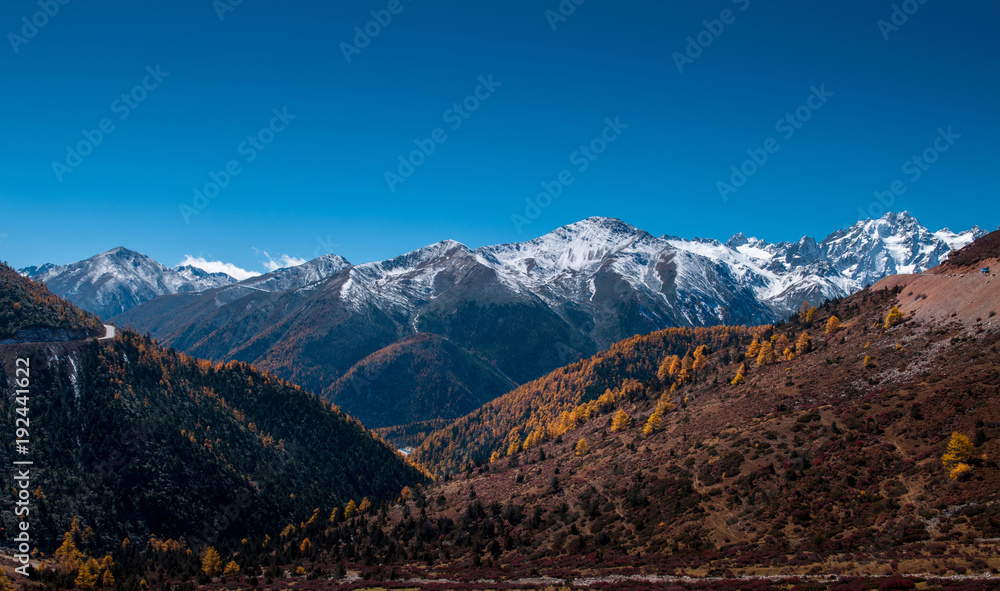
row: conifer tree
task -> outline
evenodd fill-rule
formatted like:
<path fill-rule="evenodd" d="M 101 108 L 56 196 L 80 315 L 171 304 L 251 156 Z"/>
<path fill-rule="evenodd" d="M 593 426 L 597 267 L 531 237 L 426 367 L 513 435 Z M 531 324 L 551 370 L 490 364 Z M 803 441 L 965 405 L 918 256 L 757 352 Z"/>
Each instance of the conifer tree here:
<path fill-rule="evenodd" d="M 803 354 L 807 352 L 811 349 L 811 338 L 807 331 L 803 331 L 799 336 L 796 345 L 796 350 L 795 352 L 799 355 Z"/>
<path fill-rule="evenodd" d="M 827 334 L 833 334 L 837 332 L 841 327 L 841 323 L 840 319 L 836 315 L 832 315 L 829 319 L 826 325 L 825 332 Z"/>
<path fill-rule="evenodd" d="M 346 506 L 344 511 L 345 519 L 350 519 L 357 515 L 358 512 L 357 505 L 353 499 L 351 499 Z"/>
<path fill-rule="evenodd" d="M 215 548 L 211 546 L 207 548 L 202 557 L 202 570 L 206 575 L 210 577 L 214 576 L 220 572 L 221 564 L 221 557 Z"/>
<path fill-rule="evenodd" d="M 649 418 L 643 428 L 643 434 L 647 436 L 659 431 L 662 427 L 662 417 L 655 411 Z"/>
<path fill-rule="evenodd" d="M 73 534 L 70 532 L 65 532 L 63 538 L 63 542 L 60 547 L 56 550 L 55 556 L 58 569 L 64 574 L 68 574 L 78 569 L 80 559 L 82 555 L 77 549 L 73 539 Z"/>
<path fill-rule="evenodd" d="M 946 452 L 942 457 L 942 462 L 945 468 L 951 470 L 963 463 L 967 464 L 971 460 L 974 449 L 973 444 L 967 436 L 958 432 L 953 432 L 948 444 Z"/>
<path fill-rule="evenodd" d="M 628 414 L 623 409 L 619 409 L 612 419 L 611 430 L 614 432 L 620 431 L 628 428 L 631 424 L 631 420 Z"/>
<path fill-rule="evenodd" d="M 364 497 L 362 501 L 358 507 L 359 514 L 365 514 L 369 512 L 372 507 L 372 505 L 368 498 L 369 497 Z"/>
<path fill-rule="evenodd" d="M 745 375 L 746 367 L 744 362 L 739 368 L 736 375 L 731 382 L 731 385 L 737 385 L 741 383 L 745 380 Z"/>
<path fill-rule="evenodd" d="M 82 562 L 73 585 L 85 590 L 91 590 L 95 588 L 97 584 L 100 567 L 97 561 L 93 557 Z"/>
<path fill-rule="evenodd" d="M 765 341 L 760 347 L 756 361 L 758 366 L 765 366 L 775 362 L 775 357 L 774 351 L 770 342 Z"/>
<path fill-rule="evenodd" d="M 240 572 L 240 567 L 235 561 L 231 561 L 227 563 L 223 571 L 223 577 L 230 577 L 239 576 Z"/>
<path fill-rule="evenodd" d="M 576 456 L 582 456 L 586 455 L 589 451 L 589 446 L 585 438 L 581 438 L 577 443 L 574 450 Z"/>
<path fill-rule="evenodd" d="M 14 587 L 6 574 L 7 573 L 0 568 L 0 591 L 15 591 Z"/>
<path fill-rule="evenodd" d="M 885 321 L 884 328 L 891 328 L 896 325 L 903 321 L 905 317 L 902 311 L 897 306 L 893 306 L 887 316 Z"/>
<path fill-rule="evenodd" d="M 760 343 L 758 339 L 754 338 L 746 354 L 747 359 L 751 359 L 755 358 L 759 355 L 760 347 Z"/>

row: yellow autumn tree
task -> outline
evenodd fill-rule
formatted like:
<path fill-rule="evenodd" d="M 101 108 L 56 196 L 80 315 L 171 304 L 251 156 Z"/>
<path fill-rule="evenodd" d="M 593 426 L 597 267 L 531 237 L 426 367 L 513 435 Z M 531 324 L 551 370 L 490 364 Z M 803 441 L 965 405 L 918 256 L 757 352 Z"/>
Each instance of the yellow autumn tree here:
<path fill-rule="evenodd" d="M 657 375 L 661 382 L 666 382 L 670 376 L 675 375 L 680 369 L 680 358 L 675 355 L 664 358 L 659 367 Z"/>
<path fill-rule="evenodd" d="M 89 558 L 81 563 L 76 579 L 73 584 L 82 589 L 89 590 L 94 589 L 97 585 L 100 566 L 94 558 Z"/>
<path fill-rule="evenodd" d="M 867 369 L 868 368 L 872 368 L 870 367 L 874 366 L 874 362 L 871 357 L 870 355 L 865 355 L 864 359 L 863 360 L 863 367 Z"/>
<path fill-rule="evenodd" d="M 589 451 L 589 446 L 585 438 L 581 438 L 577 443 L 574 450 L 576 456 L 582 456 L 586 455 Z"/>
<path fill-rule="evenodd" d="M 810 336 L 807 331 L 803 331 L 799 336 L 796 343 L 796 350 L 795 352 L 799 355 L 803 354 L 807 352 L 811 349 L 811 344 L 812 340 Z"/>
<path fill-rule="evenodd" d="M 893 306 L 887 316 L 884 324 L 884 328 L 890 328 L 898 324 L 904 320 L 904 315 L 902 311 L 897 306 Z"/>
<path fill-rule="evenodd" d="M 837 332 L 841 327 L 841 323 L 840 319 L 836 315 L 832 315 L 829 319 L 826 325 L 825 330 L 825 334 L 833 334 Z"/>
<path fill-rule="evenodd" d="M 202 556 L 202 571 L 210 577 L 214 576 L 220 572 L 221 566 L 221 558 L 218 552 L 215 548 L 210 546 L 205 551 Z"/>
<path fill-rule="evenodd" d="M 0 568 L 0 591 L 15 591 L 15 589 L 6 574 L 7 573 Z"/>
<path fill-rule="evenodd" d="M 304 553 L 308 553 L 311 549 L 312 545 L 310 540 L 306 537 L 300 545 L 300 552 Z"/>
<path fill-rule="evenodd" d="M 628 414 L 623 409 L 619 409 L 614 416 L 612 420 L 611 429 L 614 432 L 620 431 L 628 428 L 631 424 L 631 420 Z"/>
<path fill-rule="evenodd" d="M 115 583 L 115 579 L 112 573 L 112 570 L 114 566 L 114 561 L 110 555 L 105 555 L 100 564 L 100 571 L 103 573 L 100 579 L 100 587 L 114 587 Z"/>
<path fill-rule="evenodd" d="M 655 433 L 661 429 L 663 424 L 661 416 L 655 411 L 648 419 L 643 429 L 643 434 L 647 436 Z"/>
<path fill-rule="evenodd" d="M 69 532 L 64 533 L 63 542 L 60 547 L 56 550 L 55 557 L 58 570 L 64 574 L 68 574 L 78 569 L 82 553 L 77 549 L 73 539 L 73 534 Z"/>
<path fill-rule="evenodd" d="M 731 385 L 737 385 L 741 383 L 745 380 L 745 374 L 746 368 L 745 364 L 741 364 L 738 370 L 736 375 L 731 382 Z"/>
<path fill-rule="evenodd" d="M 943 464 L 946 469 L 953 470 L 961 464 L 968 464 L 972 458 L 974 447 L 970 439 L 966 436 L 958 432 L 953 432 L 948 444 L 945 454 L 941 458 Z"/>
<path fill-rule="evenodd" d="M 346 506 L 344 511 L 345 519 L 350 519 L 357 515 L 358 512 L 357 505 L 353 499 L 351 499 Z"/>
<path fill-rule="evenodd" d="M 695 349 L 693 359 L 692 370 L 697 371 L 706 365 L 708 360 L 707 356 L 709 347 L 706 345 L 701 345 Z"/>
<path fill-rule="evenodd" d="M 765 366 L 775 362 L 775 354 L 772 346 L 770 342 L 766 341 L 760 346 L 756 361 L 758 366 Z"/>
<path fill-rule="evenodd" d="M 751 344 L 746 353 L 746 357 L 749 359 L 755 358 L 759 355 L 760 347 L 760 343 L 758 339 L 754 338 Z"/>
<path fill-rule="evenodd" d="M 817 314 L 817 307 L 810 307 L 806 312 L 805 319 L 806 324 L 811 324 L 815 321 Z"/>
<path fill-rule="evenodd" d="M 367 514 L 372 507 L 371 503 L 367 497 L 364 497 L 362 501 L 358 507 L 359 514 Z"/>
<path fill-rule="evenodd" d="M 239 576 L 240 572 L 240 567 L 235 561 L 231 561 L 227 563 L 223 571 L 223 577 L 230 577 Z"/>

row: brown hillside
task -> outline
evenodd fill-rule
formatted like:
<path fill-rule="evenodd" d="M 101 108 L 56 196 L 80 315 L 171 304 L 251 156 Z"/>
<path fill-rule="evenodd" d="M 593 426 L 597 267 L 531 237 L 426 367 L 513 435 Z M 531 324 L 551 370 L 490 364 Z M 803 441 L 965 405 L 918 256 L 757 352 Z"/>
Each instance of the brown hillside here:
<path fill-rule="evenodd" d="M 810 323 L 798 319 L 759 333 L 761 341 L 789 342 L 790 357 L 746 356 L 745 345 L 720 345 L 708 355 L 708 361 L 671 393 L 676 376 L 629 382 L 625 372 L 601 375 L 614 395 L 603 405 L 579 399 L 576 425 L 547 441 L 529 443 L 501 458 L 435 484 L 382 515 L 340 523 L 310 538 L 325 548 L 309 563 L 328 568 L 341 561 L 372 579 L 393 570 L 398 576 L 463 580 L 559 577 L 690 575 L 696 579 L 670 579 L 686 587 L 749 588 L 740 583 L 711 582 L 696 577 L 751 577 L 757 589 L 771 588 L 772 576 L 834 577 L 799 588 L 947 588 L 947 577 L 969 576 L 962 588 L 987 589 L 1000 571 L 1000 471 L 994 459 L 1000 452 L 1000 331 L 993 323 L 967 324 L 953 293 L 968 293 L 972 279 L 942 275 L 915 307 L 906 287 L 879 286 L 819 309 Z M 940 460 L 954 431 L 966 435 L 973 443 L 964 468 L 954 474 Z M 908 311 L 902 321 L 886 329 L 886 316 L 895 304 Z M 997 292 L 976 291 L 986 307 L 1000 305 Z M 643 433 L 652 412 L 663 415 L 659 429 Z M 468 423 L 460 421 L 446 428 L 453 440 Z M 664 351 L 650 352 L 646 365 L 658 366 Z M 832 314 L 843 323 L 828 335 L 825 328 Z M 897 577 L 853 584 L 849 577 L 889 577 Z M 731 385 L 741 363 L 745 363 L 743 382 Z M 802 331 L 811 336 L 811 345 L 796 346 Z M 613 420 L 620 410 L 632 420 L 629 424 Z"/>

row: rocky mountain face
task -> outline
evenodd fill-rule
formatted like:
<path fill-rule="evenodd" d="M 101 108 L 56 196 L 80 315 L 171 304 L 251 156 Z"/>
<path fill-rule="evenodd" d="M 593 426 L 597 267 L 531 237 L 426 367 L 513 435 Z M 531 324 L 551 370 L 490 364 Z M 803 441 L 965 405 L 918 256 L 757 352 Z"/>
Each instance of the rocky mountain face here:
<path fill-rule="evenodd" d="M 954 248 L 964 246 L 983 233 L 978 227 L 958 234 L 943 230 L 932 234 L 907 213 L 860 222 L 819 242 L 812 238 L 774 244 L 738 234 L 726 242 L 652 235 L 616 219 L 594 217 L 563 227 L 531 241 L 471 249 L 455 241 L 443 241 L 385 261 L 353 265 L 334 255 L 234 284 L 228 283 L 202 290 L 179 289 L 127 310 L 114 319 L 192 354 L 218 360 L 234 359 L 253 363 L 339 401 L 347 389 L 331 386 L 367 357 L 416 333 L 435 333 L 469 354 L 475 365 L 516 383 L 523 383 L 630 336 L 673 326 L 758 325 L 786 318 L 805 301 L 815 304 L 848 295 L 888 274 L 920 272 L 939 263 Z M 64 293 L 70 274 L 46 274 L 57 293 Z M 412 421 L 413 416 L 380 417 L 379 425 Z M 399 407 L 427 407 L 423 402 L 409 401 Z M 346 397 L 345 411 L 361 412 Z M 482 375 L 483 381 L 496 384 L 496 375 Z M 452 383 L 447 388 L 465 392 L 462 386 Z"/>

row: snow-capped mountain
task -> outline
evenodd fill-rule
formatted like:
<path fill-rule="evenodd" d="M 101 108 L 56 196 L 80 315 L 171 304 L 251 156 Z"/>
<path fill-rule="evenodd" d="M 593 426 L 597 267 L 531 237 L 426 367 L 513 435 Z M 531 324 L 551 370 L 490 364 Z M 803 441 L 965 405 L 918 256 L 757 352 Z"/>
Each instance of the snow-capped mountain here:
<path fill-rule="evenodd" d="M 223 273 L 210 273 L 192 266 L 182 266 L 171 269 L 143 254 L 122 247 L 118 247 L 80 262 L 58 266 L 49 264 L 21 269 L 21 273 L 33 279 L 46 283 L 50 290 L 86 310 L 105 318 L 110 318 L 160 295 L 199 291 L 233 283 L 235 279 Z"/>

